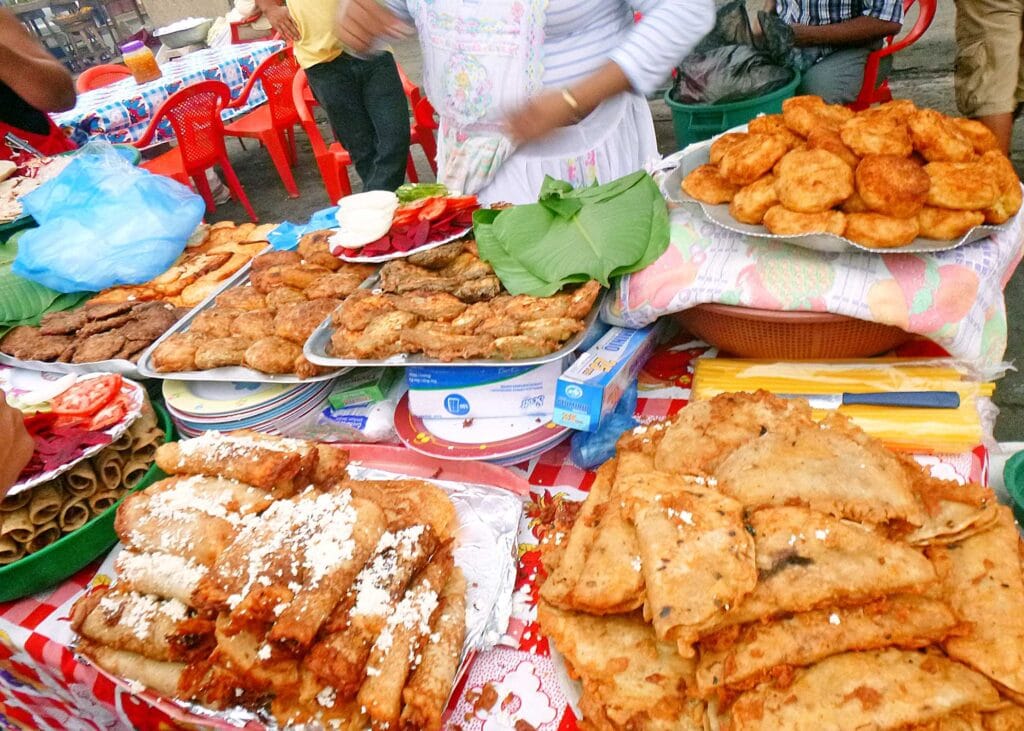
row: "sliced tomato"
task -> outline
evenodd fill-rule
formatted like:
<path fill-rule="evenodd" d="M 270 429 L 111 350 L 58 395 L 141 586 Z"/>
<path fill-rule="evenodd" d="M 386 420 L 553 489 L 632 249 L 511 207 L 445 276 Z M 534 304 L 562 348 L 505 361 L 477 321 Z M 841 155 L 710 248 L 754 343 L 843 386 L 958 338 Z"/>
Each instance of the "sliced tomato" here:
<path fill-rule="evenodd" d="M 129 410 L 129 402 L 127 397 L 123 394 L 118 394 L 114 399 L 102 408 L 94 415 L 88 425 L 88 429 L 92 431 L 102 431 L 120 422 L 127 414 Z"/>
<path fill-rule="evenodd" d="M 447 199 L 443 198 L 430 198 L 428 203 L 419 210 L 419 219 L 422 221 L 433 221 L 443 216 L 448 209 Z"/>
<path fill-rule="evenodd" d="M 65 415 L 75 415 L 92 416 L 113 400 L 120 393 L 123 382 L 122 376 L 115 374 L 109 374 L 96 378 L 92 378 L 78 382 L 51 400 L 51 409 L 53 413 Z"/>
<path fill-rule="evenodd" d="M 396 215 L 416 211 L 426 205 L 429 201 L 436 200 L 437 196 L 421 198 L 401 205 L 396 209 Z"/>
<path fill-rule="evenodd" d="M 451 197 L 446 199 L 448 211 L 451 212 L 471 209 L 479 207 L 479 201 L 475 195 Z"/>

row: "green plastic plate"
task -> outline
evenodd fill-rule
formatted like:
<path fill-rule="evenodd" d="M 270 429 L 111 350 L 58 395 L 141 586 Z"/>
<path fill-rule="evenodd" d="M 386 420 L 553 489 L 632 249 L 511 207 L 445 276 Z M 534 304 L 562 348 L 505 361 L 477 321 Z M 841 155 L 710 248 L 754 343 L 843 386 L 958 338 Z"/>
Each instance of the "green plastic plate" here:
<path fill-rule="evenodd" d="M 0 602 L 12 601 L 44 590 L 65 580 L 111 549 L 118 540 L 113 528 L 116 511 L 120 501 L 78 529 L 62 537 L 52 544 L 11 564 L 0 568 Z M 153 401 L 153 407 L 165 432 L 165 441 L 176 440 L 176 433 L 168 413 L 160 403 Z M 166 476 L 154 463 L 130 493 L 141 490 Z"/>

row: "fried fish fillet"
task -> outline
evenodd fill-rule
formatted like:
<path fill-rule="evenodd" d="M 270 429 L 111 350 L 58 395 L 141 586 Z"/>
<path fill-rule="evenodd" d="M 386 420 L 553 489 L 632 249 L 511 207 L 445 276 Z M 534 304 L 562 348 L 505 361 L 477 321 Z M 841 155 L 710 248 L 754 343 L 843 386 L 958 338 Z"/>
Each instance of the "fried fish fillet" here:
<path fill-rule="evenodd" d="M 843 416 L 833 413 L 819 424 L 801 424 L 786 432 L 770 432 L 734 450 L 715 470 L 719 489 L 749 507 L 801 504 L 836 516 L 874 523 L 898 520 L 919 526 L 924 522 L 924 513 L 913 492 L 911 482 L 900 460 L 880 443 L 870 437 Z M 838 463 L 846 466 L 839 475 L 836 471 Z"/>
<path fill-rule="evenodd" d="M 853 650 L 881 649 L 890 646 L 912 649 L 940 642 L 957 626 L 958 620 L 946 603 L 934 599 L 913 595 L 896 595 L 863 606 L 830 608 L 801 613 L 765 624 L 754 624 L 744 627 L 735 642 L 724 650 L 705 650 L 703 641 L 696 677 L 700 695 L 707 696 L 725 689 L 748 690 L 763 681 L 784 677 L 791 668 L 807 666 L 830 656 Z"/>
<path fill-rule="evenodd" d="M 895 593 L 919 593 L 936 582 L 936 573 L 932 563 L 920 552 L 900 542 L 889 540 L 863 526 L 800 507 L 777 507 L 758 510 L 749 516 L 746 528 L 754 534 L 758 582 L 751 594 L 728 614 L 727 624 L 743 624 L 784 614 L 871 600 Z"/>
<path fill-rule="evenodd" d="M 637 613 L 599 617 L 561 610 L 542 600 L 538 605 L 538 620 L 543 630 L 566 660 L 571 672 L 582 681 L 583 696 L 580 702 L 583 718 L 581 727 L 603 731 L 701 731 L 704 727 L 705 710 L 703 702 L 687 698 L 687 690 L 693 687 L 694 662 L 680 657 L 672 644 L 659 641 L 651 627 Z"/>
<path fill-rule="evenodd" d="M 641 607 L 644 596 L 644 585 L 640 567 L 640 551 L 635 529 L 621 512 L 619 506 L 620 498 L 615 485 L 618 462 L 613 460 L 602 465 L 565 543 L 565 549 L 557 567 L 546 580 L 540 591 L 541 597 L 550 604 L 564 609 L 577 610 L 599 615 L 627 612 Z"/>
<path fill-rule="evenodd" d="M 655 468 L 662 472 L 681 474 L 704 475 L 711 474 L 722 460 L 739 447 L 769 432 L 780 430 L 788 431 L 796 426 L 813 424 L 811 409 L 805 401 L 778 398 L 764 391 L 753 393 L 724 393 L 706 401 L 692 402 L 675 416 L 661 435 L 655 457 Z"/>
<path fill-rule="evenodd" d="M 726 613 L 753 590 L 758 578 L 754 555 L 754 538 L 744 529 L 742 507 L 739 502 L 698 484 L 693 478 L 653 472 L 628 476 L 616 482 L 630 519 L 636 528 L 646 592 L 644 615 L 653 625 L 660 640 L 676 642 L 679 653 L 686 658 L 694 655 L 693 643 L 721 620 Z"/>
<path fill-rule="evenodd" d="M 944 558 L 939 562 L 945 596 L 960 618 L 971 624 L 971 630 L 964 636 L 950 638 L 944 646 L 950 656 L 974 667 L 1013 693 L 1024 694 L 1024 584 L 1018 550 L 1020 537 L 1010 507 L 999 506 L 997 523 L 988 530 L 938 552 Z"/>
<path fill-rule="evenodd" d="M 939 654 L 889 649 L 879 651 L 848 653 L 831 657 L 797 674 L 792 684 L 784 688 L 765 686 L 742 696 L 731 709 L 733 731 L 819 731 L 823 729 L 858 731 L 865 729 L 899 729 L 936 720 L 955 712 L 991 707 L 999 702 L 998 694 L 985 677 Z"/>

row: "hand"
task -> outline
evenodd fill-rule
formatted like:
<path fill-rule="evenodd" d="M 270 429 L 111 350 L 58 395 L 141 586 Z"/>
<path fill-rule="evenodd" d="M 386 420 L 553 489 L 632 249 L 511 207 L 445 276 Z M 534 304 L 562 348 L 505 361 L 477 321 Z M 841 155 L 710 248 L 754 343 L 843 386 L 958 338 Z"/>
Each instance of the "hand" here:
<path fill-rule="evenodd" d="M 9 488 L 16 482 L 19 475 L 33 454 L 35 447 L 34 442 L 24 427 L 23 416 L 19 410 L 8 405 L 2 391 L 0 391 L 0 446 L 0 481 L 0 497 L 4 496 Z"/>
<path fill-rule="evenodd" d="M 412 34 L 412 29 L 376 0 L 341 0 L 335 24 L 335 34 L 344 47 L 358 54 L 363 54 L 370 50 L 376 40 L 382 37 L 390 37 L 396 39 L 404 38 Z"/>
<path fill-rule="evenodd" d="M 563 97 L 561 92 L 557 90 L 545 91 L 529 100 L 526 104 L 508 115 L 505 122 L 507 135 L 519 146 L 545 137 L 558 128 L 568 126 L 577 122 L 576 113 Z"/>
<path fill-rule="evenodd" d="M 275 5 L 265 9 L 264 14 L 274 30 L 278 32 L 286 39 L 290 41 L 295 41 L 300 39 L 301 35 L 295 22 L 286 6 L 280 5 Z"/>

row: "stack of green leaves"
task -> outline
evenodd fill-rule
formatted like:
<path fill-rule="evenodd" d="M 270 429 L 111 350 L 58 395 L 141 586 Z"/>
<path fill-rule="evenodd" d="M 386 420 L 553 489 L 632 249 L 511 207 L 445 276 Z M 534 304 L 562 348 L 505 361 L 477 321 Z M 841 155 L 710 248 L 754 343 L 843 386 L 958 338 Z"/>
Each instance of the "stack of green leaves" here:
<path fill-rule="evenodd" d="M 612 278 L 642 269 L 653 262 L 666 250 L 669 240 L 669 219 L 666 204 L 656 184 L 648 173 L 640 171 L 605 184 L 575 189 L 567 182 L 545 177 L 538 203 L 497 210 L 481 209 L 474 214 L 474 230 L 480 257 L 489 263 L 509 293 L 548 297 L 568 284 L 596 280 L 608 287 Z"/>
<path fill-rule="evenodd" d="M 16 233 L 4 244 L 0 244 L 0 338 L 12 328 L 21 325 L 38 325 L 43 314 L 71 309 L 90 297 L 91 293 L 78 293 L 64 294 L 18 276 L 11 271 L 11 265 L 17 253 L 17 241 L 19 237 Z"/>

